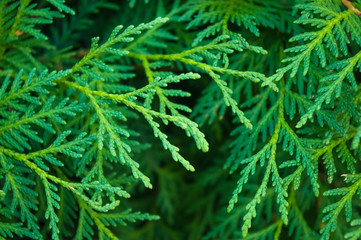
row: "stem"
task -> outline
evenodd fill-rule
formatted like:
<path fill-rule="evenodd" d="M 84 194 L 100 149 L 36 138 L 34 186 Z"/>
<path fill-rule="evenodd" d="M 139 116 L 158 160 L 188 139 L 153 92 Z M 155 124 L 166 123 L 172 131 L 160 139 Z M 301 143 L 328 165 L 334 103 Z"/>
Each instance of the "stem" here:
<path fill-rule="evenodd" d="M 358 17 L 361 17 L 361 12 L 356 8 L 355 8 L 349 0 L 341 0 L 341 1 L 345 7 L 346 7 L 350 10 L 354 12 Z"/>

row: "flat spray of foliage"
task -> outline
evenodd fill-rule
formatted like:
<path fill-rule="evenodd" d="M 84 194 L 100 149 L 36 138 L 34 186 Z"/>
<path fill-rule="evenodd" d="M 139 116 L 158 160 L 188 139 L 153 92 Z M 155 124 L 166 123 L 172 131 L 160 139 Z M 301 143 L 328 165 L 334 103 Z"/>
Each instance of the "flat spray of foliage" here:
<path fill-rule="evenodd" d="M 0 239 L 256 239 L 361 239 L 361 107 L 361 1 L 335 0 L 249 0 L 139 0 L 135 1 L 89 0 L 70 1 L 58 0 L 0 0 Z"/>

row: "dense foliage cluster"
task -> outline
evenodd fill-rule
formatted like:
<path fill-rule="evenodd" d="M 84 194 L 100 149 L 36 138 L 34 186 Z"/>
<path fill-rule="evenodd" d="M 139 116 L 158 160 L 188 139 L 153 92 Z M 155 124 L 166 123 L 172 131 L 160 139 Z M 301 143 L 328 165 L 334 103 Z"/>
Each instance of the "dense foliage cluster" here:
<path fill-rule="evenodd" d="M 222 239 L 361 239 L 361 82 L 361 1 L 335 0 L 175 0 L 133 0 L 127 1 L 105 0 L 0 0 L 0 239 Z"/>

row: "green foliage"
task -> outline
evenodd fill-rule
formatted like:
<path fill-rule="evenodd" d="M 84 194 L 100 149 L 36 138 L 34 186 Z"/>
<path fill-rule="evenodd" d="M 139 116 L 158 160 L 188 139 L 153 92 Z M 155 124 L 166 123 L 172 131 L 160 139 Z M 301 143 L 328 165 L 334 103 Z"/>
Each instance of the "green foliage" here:
<path fill-rule="evenodd" d="M 361 2 L 344 0 L 248 1 L 236 0 L 182 0 L 78 1 L 50 0 L 42 1 L 22 0 L 18 1 L 0 0 L 0 235 L 0 239 L 282 239 L 357 239 L 361 238 L 360 217 L 361 179 L 359 161 L 361 154 L 361 94 L 359 81 L 361 74 Z"/>

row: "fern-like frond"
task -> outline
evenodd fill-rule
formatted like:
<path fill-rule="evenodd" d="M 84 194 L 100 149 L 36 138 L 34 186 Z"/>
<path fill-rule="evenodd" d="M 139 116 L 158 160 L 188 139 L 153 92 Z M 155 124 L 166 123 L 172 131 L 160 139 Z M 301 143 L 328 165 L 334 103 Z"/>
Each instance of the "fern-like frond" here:
<path fill-rule="evenodd" d="M 350 42 L 346 35 L 350 30 L 354 40 L 359 32 L 359 30 L 351 31 L 352 26 L 358 25 L 357 18 L 352 11 L 342 11 L 340 4 L 333 1 L 312 1 L 305 4 L 300 4 L 299 7 L 302 10 L 301 17 L 295 22 L 299 24 L 315 26 L 316 30 L 299 34 L 291 38 L 290 41 L 297 41 L 301 42 L 301 45 L 286 49 L 286 52 L 295 53 L 295 56 L 289 57 L 282 61 L 288 63 L 285 67 L 278 69 L 276 74 L 271 78 L 279 81 L 287 72 L 291 71 L 290 78 L 294 77 L 302 66 L 302 72 L 304 76 L 308 73 L 311 60 L 314 54 L 318 58 L 321 66 L 324 67 L 328 64 L 326 59 L 326 49 L 332 54 L 337 57 L 341 53 L 345 56 L 348 52 L 347 47 Z M 334 38 L 334 33 L 338 37 Z"/>
<path fill-rule="evenodd" d="M 321 229 L 322 239 L 329 239 L 330 233 L 336 230 L 337 223 L 337 219 L 343 209 L 345 209 L 346 217 L 346 221 L 351 221 L 352 213 L 352 198 L 356 195 L 360 196 L 360 191 L 361 179 L 359 175 L 346 174 L 345 177 L 347 183 L 353 183 L 349 187 L 339 188 L 334 189 L 326 191 L 323 195 L 330 196 L 342 196 L 342 198 L 337 202 L 329 205 L 322 210 L 325 215 L 322 220 L 322 221 L 326 223 L 324 227 Z"/>
<path fill-rule="evenodd" d="M 352 240 L 356 240 L 360 238 L 361 236 L 361 228 L 359 227 L 361 224 L 361 223 L 360 219 L 355 219 L 351 221 L 350 225 L 354 227 L 358 227 L 352 231 L 345 234 L 345 239 Z"/>
<path fill-rule="evenodd" d="M 310 107 L 308 109 L 307 113 L 302 116 L 296 127 L 301 127 L 306 123 L 308 119 L 312 118 L 314 112 L 321 109 L 324 104 L 328 104 L 332 102 L 336 99 L 341 96 L 342 85 L 345 84 L 344 81 L 347 77 L 353 89 L 357 90 L 358 87 L 355 78 L 353 71 L 354 71 L 355 65 L 361 71 L 361 51 L 349 59 L 337 62 L 332 66 L 335 70 L 341 69 L 341 71 L 323 78 L 320 81 L 320 83 L 325 85 L 318 89 L 318 97 L 315 99 L 315 103 Z"/>
<path fill-rule="evenodd" d="M 239 33 L 232 33 L 229 29 L 231 23 L 233 23 L 240 27 L 247 29 L 257 36 L 259 35 L 259 30 L 257 26 L 261 25 L 269 27 L 274 27 L 277 23 L 279 19 L 272 6 L 277 3 L 270 1 L 261 1 L 249 2 L 234 0 L 221 1 L 217 0 L 198 0 L 196 1 L 188 1 L 185 12 L 181 18 L 181 20 L 188 21 L 187 29 L 188 28 L 207 25 L 204 29 L 198 33 L 196 38 L 194 40 L 193 45 L 196 45 L 201 42 L 204 38 L 218 34 L 229 34 L 236 39 L 240 40 L 241 46 L 246 47 L 252 50 L 259 51 L 261 48 L 249 45 Z"/>

